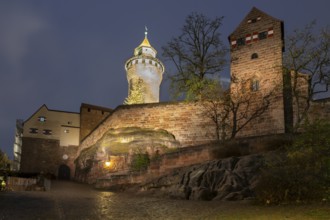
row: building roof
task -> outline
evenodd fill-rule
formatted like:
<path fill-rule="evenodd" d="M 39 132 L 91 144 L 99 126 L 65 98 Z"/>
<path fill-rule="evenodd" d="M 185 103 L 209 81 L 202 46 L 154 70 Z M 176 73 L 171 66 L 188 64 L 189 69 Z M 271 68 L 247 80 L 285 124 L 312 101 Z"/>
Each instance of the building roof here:
<path fill-rule="evenodd" d="M 105 107 L 93 105 L 85 103 L 82 103 L 80 109 L 83 108 L 88 108 L 100 110 L 107 112 L 111 112 L 114 110 L 106 107 Z"/>
<path fill-rule="evenodd" d="M 42 106 L 38 108 L 39 109 L 35 111 L 29 118 L 24 121 L 24 123 L 28 121 L 43 108 L 46 108 L 48 112 L 49 111 L 58 112 L 64 113 L 75 114 L 81 114 L 78 112 L 72 112 L 68 111 L 56 110 L 49 109 L 46 105 L 47 104 L 43 104 Z"/>
<path fill-rule="evenodd" d="M 275 21 L 281 22 L 283 25 L 283 21 L 274 17 L 273 17 L 259 9 L 255 7 L 253 7 L 250 11 L 244 18 L 241 22 L 234 30 L 229 36 L 228 38 L 233 35 L 241 29 L 241 27 L 245 25 L 248 20 L 256 18 L 256 15 L 264 17 L 268 17 Z"/>
<path fill-rule="evenodd" d="M 138 47 L 144 47 L 142 46 L 147 47 L 151 47 L 150 43 L 146 35 L 144 39 L 142 42 Z"/>

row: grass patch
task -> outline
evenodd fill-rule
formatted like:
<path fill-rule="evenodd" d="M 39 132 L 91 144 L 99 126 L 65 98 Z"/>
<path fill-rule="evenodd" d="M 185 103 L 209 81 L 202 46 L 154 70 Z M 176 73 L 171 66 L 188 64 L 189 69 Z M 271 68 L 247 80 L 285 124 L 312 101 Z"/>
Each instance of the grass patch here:
<path fill-rule="evenodd" d="M 269 206 L 249 205 L 245 204 L 245 205 L 238 204 L 233 201 L 232 205 L 226 206 L 220 213 L 220 210 L 213 214 L 209 219 L 218 219 L 235 220 L 239 219 L 250 220 L 277 220 L 281 219 L 300 220 L 306 220 L 317 219 L 324 220 L 330 218 L 330 206 L 324 204 L 316 205 L 318 204 L 308 205 L 296 205 L 274 206 Z"/>

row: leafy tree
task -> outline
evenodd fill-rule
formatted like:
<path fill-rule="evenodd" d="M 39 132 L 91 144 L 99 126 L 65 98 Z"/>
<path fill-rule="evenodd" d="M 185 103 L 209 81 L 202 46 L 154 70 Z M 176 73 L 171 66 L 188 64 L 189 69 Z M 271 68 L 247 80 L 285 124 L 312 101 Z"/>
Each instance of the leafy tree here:
<path fill-rule="evenodd" d="M 328 92 L 330 84 L 330 28 L 328 27 L 323 29 L 318 33 L 314 32 L 315 21 L 301 29 L 303 30 L 298 29 L 294 31 L 293 35 L 286 38 L 286 52 L 284 58 L 284 70 L 289 79 L 288 83 L 292 85 L 292 102 L 294 107 L 293 111 L 294 115 L 291 117 L 295 118 L 295 122 L 291 126 L 293 131 L 297 131 L 308 115 L 311 101 L 317 96 L 323 93 Z"/>
<path fill-rule="evenodd" d="M 176 71 L 169 78 L 171 82 L 171 89 L 174 97 L 177 98 L 183 96 L 187 99 L 200 99 L 204 88 L 208 86 L 212 77 L 220 74 L 224 67 L 226 50 L 220 38 L 220 34 L 219 30 L 222 24 L 223 17 L 218 17 L 212 20 L 202 14 L 192 13 L 186 19 L 180 35 L 170 40 L 163 48 L 163 56 L 168 60 L 174 63 Z"/>
<path fill-rule="evenodd" d="M 0 150 L 0 169 L 7 169 L 8 164 L 10 164 L 10 161 L 5 153 Z"/>
<path fill-rule="evenodd" d="M 143 81 L 144 80 L 140 79 L 135 83 L 137 84 L 132 85 L 133 87 L 131 91 L 130 92 L 129 96 L 124 100 L 124 104 L 128 105 L 133 104 L 140 104 L 144 102 L 143 97 L 143 89 L 144 91 L 143 85 Z"/>

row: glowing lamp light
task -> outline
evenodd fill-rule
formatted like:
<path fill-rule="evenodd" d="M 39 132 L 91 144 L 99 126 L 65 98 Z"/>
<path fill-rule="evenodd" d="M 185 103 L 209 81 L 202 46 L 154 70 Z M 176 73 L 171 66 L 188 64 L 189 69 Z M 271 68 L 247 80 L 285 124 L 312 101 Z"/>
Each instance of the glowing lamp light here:
<path fill-rule="evenodd" d="M 105 164 L 106 167 L 110 167 L 111 163 L 110 161 L 106 161 Z"/>

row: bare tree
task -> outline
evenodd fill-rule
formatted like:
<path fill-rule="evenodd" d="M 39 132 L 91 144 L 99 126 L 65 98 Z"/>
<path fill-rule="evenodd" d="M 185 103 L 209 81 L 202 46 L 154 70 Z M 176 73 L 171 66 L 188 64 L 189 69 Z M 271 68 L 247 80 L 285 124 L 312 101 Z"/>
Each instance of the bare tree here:
<path fill-rule="evenodd" d="M 231 81 L 232 85 L 230 91 L 225 91 L 221 90 L 221 87 L 209 90 L 206 94 L 203 100 L 203 106 L 205 110 L 204 115 L 214 121 L 217 139 L 222 141 L 235 138 L 238 132 L 244 129 L 252 121 L 260 117 L 268 110 L 275 95 L 279 88 L 279 86 L 274 86 L 274 89 L 269 91 L 265 94 L 261 93 L 261 91 L 256 91 L 251 88 L 251 83 L 252 79 L 238 79 L 233 74 Z"/>
<path fill-rule="evenodd" d="M 181 35 L 172 39 L 163 48 L 163 55 L 167 60 L 172 61 L 175 67 L 176 71 L 169 76 L 173 97 L 177 98 L 183 96 L 187 99 L 200 99 L 203 89 L 209 85 L 209 77 L 212 76 L 219 75 L 225 64 L 225 58 L 226 50 L 220 38 L 219 30 L 222 24 L 223 17 L 218 17 L 212 20 L 201 14 L 193 13 L 188 15 L 183 26 Z"/>
<path fill-rule="evenodd" d="M 318 33 L 316 35 L 314 29 L 315 21 L 305 27 L 303 30 L 295 30 L 292 36 L 288 37 L 286 40 L 286 51 L 284 59 L 284 72 L 288 75 L 290 80 L 288 82 L 291 86 L 293 109 L 293 113 L 292 117 L 295 118 L 293 127 L 293 131 L 297 131 L 302 123 L 308 118 L 308 114 L 310 107 L 311 101 L 322 93 L 324 94 L 329 91 L 330 81 L 330 28 L 328 27 L 323 29 Z"/>
<path fill-rule="evenodd" d="M 226 100 L 225 104 L 230 112 L 231 125 L 230 138 L 231 139 L 235 138 L 238 132 L 245 128 L 249 123 L 255 119 L 260 117 L 268 110 L 272 100 L 275 96 L 278 86 L 275 86 L 274 89 L 269 91 L 265 95 L 256 89 L 252 88 L 251 81 L 253 79 L 246 79 L 244 80 L 236 78 L 235 75 L 232 75 L 231 83 L 235 85 L 231 87 L 230 92 Z"/>
<path fill-rule="evenodd" d="M 218 140 L 223 141 L 227 139 L 227 131 L 230 125 L 229 122 L 229 114 L 230 112 L 228 106 L 224 104 L 228 101 L 226 99 L 228 96 L 228 91 L 224 90 L 219 81 L 214 80 L 212 84 L 207 87 L 207 89 L 204 89 L 202 95 L 202 107 L 204 108 L 204 112 L 205 116 L 209 118 L 214 123 L 215 127 L 215 132 Z"/>

